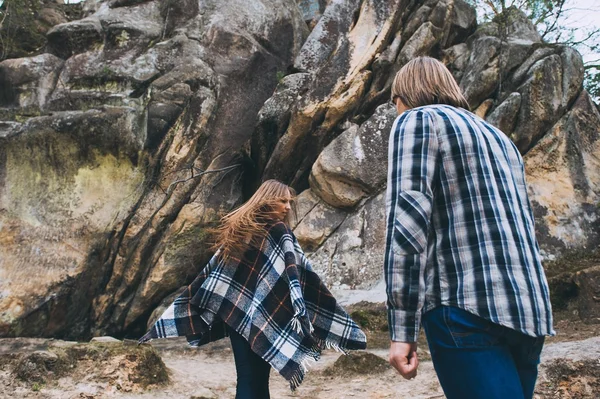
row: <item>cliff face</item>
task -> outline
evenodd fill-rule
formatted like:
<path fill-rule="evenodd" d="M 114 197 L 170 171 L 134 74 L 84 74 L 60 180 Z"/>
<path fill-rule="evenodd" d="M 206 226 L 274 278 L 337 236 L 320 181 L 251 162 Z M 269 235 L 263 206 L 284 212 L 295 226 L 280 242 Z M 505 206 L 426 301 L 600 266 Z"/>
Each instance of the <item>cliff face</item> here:
<path fill-rule="evenodd" d="M 461 0 L 391 1 L 360 0 L 319 2 L 284 0 L 159 2 L 129 0 L 89 1 L 85 4 L 86 18 L 56 26 L 47 33 L 47 51 L 35 57 L 5 60 L 0 69 L 0 335 L 83 337 L 93 334 L 138 333 L 161 300 L 191 280 L 208 259 L 205 230 L 221 213 L 237 205 L 262 179 L 277 178 L 300 190 L 295 233 L 311 254 L 314 265 L 332 287 L 368 288 L 380 281 L 384 239 L 384 196 L 388 134 L 396 114 L 388 99 L 394 72 L 416 55 L 432 55 L 448 64 L 476 112 L 504 130 L 524 154 L 531 198 L 544 257 L 551 259 L 568 249 L 597 247 L 600 192 L 600 114 L 587 93 L 582 90 L 583 70 L 580 54 L 567 47 L 543 44 L 533 26 L 516 10 L 507 21 L 476 26 L 475 11 Z"/>

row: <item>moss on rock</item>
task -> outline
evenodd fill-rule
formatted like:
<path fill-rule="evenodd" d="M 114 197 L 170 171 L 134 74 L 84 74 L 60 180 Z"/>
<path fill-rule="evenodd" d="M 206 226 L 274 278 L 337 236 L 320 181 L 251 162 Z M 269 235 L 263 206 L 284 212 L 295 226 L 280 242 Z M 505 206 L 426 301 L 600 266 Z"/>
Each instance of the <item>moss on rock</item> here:
<path fill-rule="evenodd" d="M 587 250 L 573 250 L 565 252 L 562 256 L 552 261 L 545 262 L 544 266 L 548 280 L 552 305 L 554 310 L 566 310 L 579 297 L 579 291 L 575 279 L 576 273 L 589 268 L 600 264 L 600 250 L 596 249 L 591 251 Z"/>
<path fill-rule="evenodd" d="M 75 379 L 85 378 L 89 380 L 102 381 L 123 387 L 128 386 L 131 390 L 144 389 L 151 385 L 161 385 L 169 382 L 169 375 L 166 367 L 160 356 L 152 346 L 121 342 L 111 343 L 67 343 L 59 341 L 58 343 L 49 345 L 47 349 L 27 354 L 8 354 L 1 357 L 0 363 L 3 369 L 9 369 L 14 377 L 23 382 L 30 384 L 44 384 L 54 382 L 63 377 L 69 376 Z"/>
<path fill-rule="evenodd" d="M 390 340 L 389 333 L 389 329 L 387 319 L 387 310 L 384 303 L 373 303 L 362 301 L 346 308 L 351 317 L 363 330 L 367 337 L 367 344 L 369 349 L 380 348 L 388 348 Z"/>
<path fill-rule="evenodd" d="M 362 375 L 379 374 L 385 372 L 391 368 L 388 362 L 378 356 L 375 355 L 368 352 L 354 352 L 344 356 L 340 356 L 333 365 L 325 369 L 323 373 L 328 376 L 343 376 Z"/>

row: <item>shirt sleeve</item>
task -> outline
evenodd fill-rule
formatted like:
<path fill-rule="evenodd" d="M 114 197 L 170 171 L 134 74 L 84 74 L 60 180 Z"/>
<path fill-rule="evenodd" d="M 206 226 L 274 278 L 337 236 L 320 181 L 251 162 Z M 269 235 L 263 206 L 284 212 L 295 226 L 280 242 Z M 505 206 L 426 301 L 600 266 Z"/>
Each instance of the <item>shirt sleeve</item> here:
<path fill-rule="evenodd" d="M 438 153 L 438 142 L 432 118 L 426 110 L 412 110 L 404 113 L 395 121 L 390 136 L 388 154 L 388 174 L 386 200 L 387 223 L 386 228 L 386 245 L 384 267 L 387 295 L 388 317 L 391 341 L 416 342 L 420 328 L 420 315 L 425 295 L 425 269 L 427 261 L 428 238 L 433 205 L 433 187 L 437 173 Z"/>

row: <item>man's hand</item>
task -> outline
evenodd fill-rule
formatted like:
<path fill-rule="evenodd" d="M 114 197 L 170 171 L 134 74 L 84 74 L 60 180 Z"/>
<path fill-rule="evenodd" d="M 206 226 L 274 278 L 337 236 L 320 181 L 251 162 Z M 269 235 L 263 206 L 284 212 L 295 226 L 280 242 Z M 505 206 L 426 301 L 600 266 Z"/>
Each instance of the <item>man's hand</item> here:
<path fill-rule="evenodd" d="M 417 343 L 415 342 L 411 343 L 391 341 L 389 359 L 390 364 L 406 379 L 412 379 L 417 375 L 418 361 L 416 350 L 417 350 Z"/>

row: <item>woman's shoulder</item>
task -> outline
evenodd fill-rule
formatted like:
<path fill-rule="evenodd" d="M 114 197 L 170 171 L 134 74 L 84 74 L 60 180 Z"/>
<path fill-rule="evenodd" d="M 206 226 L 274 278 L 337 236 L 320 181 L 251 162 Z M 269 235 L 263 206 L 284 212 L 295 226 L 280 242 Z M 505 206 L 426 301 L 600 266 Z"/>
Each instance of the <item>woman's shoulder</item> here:
<path fill-rule="evenodd" d="M 272 224 L 268 227 L 268 230 L 269 234 L 275 238 L 279 238 L 285 235 L 289 235 L 293 236 L 291 229 L 284 222 L 280 221 Z"/>

